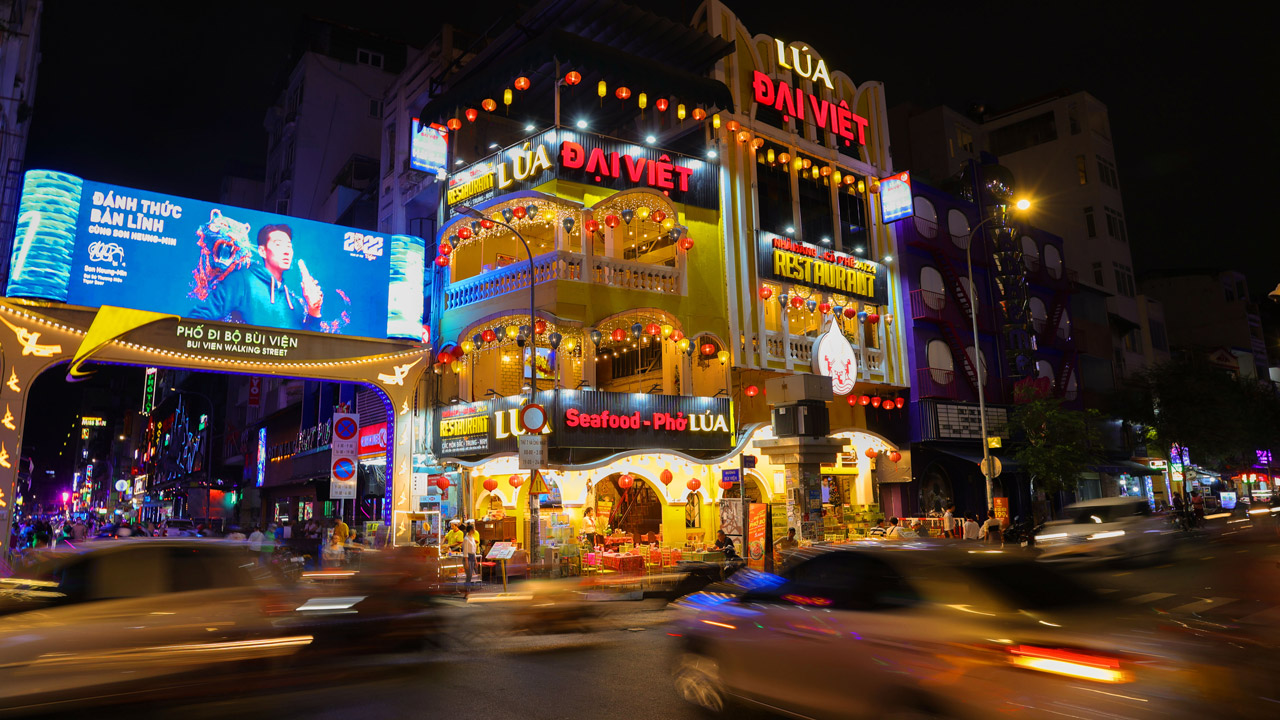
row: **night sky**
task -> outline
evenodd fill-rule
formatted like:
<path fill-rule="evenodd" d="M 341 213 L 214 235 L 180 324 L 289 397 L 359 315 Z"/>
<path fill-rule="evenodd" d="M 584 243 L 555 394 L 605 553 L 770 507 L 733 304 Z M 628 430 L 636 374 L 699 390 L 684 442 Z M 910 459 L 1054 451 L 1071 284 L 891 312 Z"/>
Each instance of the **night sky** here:
<path fill-rule="evenodd" d="M 1166 5 L 1106 2 L 1048 3 L 964 3 L 934 11 L 929 3 L 840 2 L 810 1 L 793 5 L 728 0 L 751 31 L 810 43 L 836 68 L 856 79 L 885 81 L 889 103 L 948 104 L 962 111 L 975 101 L 995 110 L 1060 90 L 1088 90 L 1109 106 L 1136 270 L 1213 267 L 1242 269 L 1250 274 L 1255 294 L 1275 286 L 1280 249 L 1269 238 L 1260 211 L 1278 154 L 1260 80 L 1272 63 L 1260 18 L 1218 7 L 1181 16 Z M 211 199 L 225 173 L 259 174 L 267 150 L 262 118 L 292 64 L 293 39 L 304 12 L 425 45 L 445 20 L 476 31 L 489 26 L 510 3 L 194 3 L 174 13 L 172 3 L 47 2 L 28 166 L 64 169 L 104 181 Z M 687 0 L 660 0 L 644 4 L 675 19 L 687 21 L 698 4 Z"/>

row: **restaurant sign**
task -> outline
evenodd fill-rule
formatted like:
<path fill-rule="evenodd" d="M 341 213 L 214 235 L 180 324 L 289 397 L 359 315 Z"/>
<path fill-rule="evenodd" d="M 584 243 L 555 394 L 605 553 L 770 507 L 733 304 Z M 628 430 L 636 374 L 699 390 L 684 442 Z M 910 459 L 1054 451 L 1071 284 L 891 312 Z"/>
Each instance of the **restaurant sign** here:
<path fill-rule="evenodd" d="M 535 402 L 547 408 L 549 419 L 541 434 L 547 436 L 549 449 L 581 448 L 620 449 L 729 450 L 733 445 L 735 433 L 731 403 L 728 398 L 695 397 L 567 390 L 547 390 L 536 393 Z M 518 436 L 524 435 L 518 419 L 519 410 L 529 399 L 522 395 L 481 402 L 448 406 L 439 414 L 433 450 L 438 457 L 472 457 L 518 452 Z"/>
<path fill-rule="evenodd" d="M 877 304 L 885 304 L 888 300 L 888 270 L 882 264 L 829 249 L 823 248 L 765 231 L 760 231 L 758 237 L 759 274 L 761 278 L 796 284 L 851 297 Z"/>
<path fill-rule="evenodd" d="M 718 207 L 716 177 L 712 166 L 699 159 L 591 134 L 562 129 L 541 132 L 451 175 L 446 193 L 447 204 L 452 207 L 460 203 L 474 204 L 506 193 L 532 189 L 556 178 L 598 185 L 617 190 L 646 187 L 661 191 L 674 201 L 710 208 Z"/>
<path fill-rule="evenodd" d="M 752 82 L 753 98 L 756 104 L 771 107 L 782 114 L 784 121 L 793 118 L 829 130 L 841 138 L 846 146 L 865 145 L 868 120 L 853 112 L 847 102 L 842 99 L 835 103 L 805 91 L 799 87 L 791 87 L 786 80 L 775 80 L 767 74 L 757 70 L 753 72 Z M 808 46 L 785 45 L 781 39 L 775 39 L 778 73 L 789 78 L 794 74 L 835 91 L 824 60 L 815 57 Z"/>

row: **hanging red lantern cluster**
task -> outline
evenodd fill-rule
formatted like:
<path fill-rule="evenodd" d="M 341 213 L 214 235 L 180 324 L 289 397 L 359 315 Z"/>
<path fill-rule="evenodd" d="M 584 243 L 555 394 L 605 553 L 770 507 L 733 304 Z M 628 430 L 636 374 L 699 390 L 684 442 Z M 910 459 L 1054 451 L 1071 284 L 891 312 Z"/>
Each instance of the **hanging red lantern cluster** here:
<path fill-rule="evenodd" d="M 483 229 L 492 229 L 494 226 L 494 222 L 491 220 L 486 218 L 479 221 L 480 227 Z"/>
<path fill-rule="evenodd" d="M 481 104 L 481 107 L 488 112 L 492 112 L 496 110 L 496 101 L 490 98 L 484 99 Z"/>
<path fill-rule="evenodd" d="M 859 398 L 859 404 L 863 406 L 870 405 L 872 399 L 868 396 L 864 395 Z"/>
<path fill-rule="evenodd" d="M 733 487 L 735 483 L 729 480 L 720 480 L 719 484 L 722 490 L 728 490 Z"/>
<path fill-rule="evenodd" d="M 853 307 L 845 307 L 842 312 L 846 319 L 852 319 L 856 317 L 857 313 L 856 309 Z"/>
<path fill-rule="evenodd" d="M 632 487 L 634 483 L 634 479 L 632 475 L 628 474 L 623 474 L 618 480 L 618 486 L 624 490 Z"/>
<path fill-rule="evenodd" d="M 831 313 L 832 307 L 830 303 L 825 301 L 819 304 L 818 308 L 821 313 L 825 315 Z"/>
<path fill-rule="evenodd" d="M 792 295 L 790 299 L 790 304 L 793 308 L 798 309 L 803 305 L 805 301 L 802 297 L 796 295 Z"/>
<path fill-rule="evenodd" d="M 665 486 L 669 486 L 673 479 L 672 473 L 668 470 L 664 469 L 660 475 L 660 480 Z"/>
<path fill-rule="evenodd" d="M 892 462 L 897 463 L 901 460 L 902 456 L 901 453 L 895 450 L 890 452 L 889 458 Z"/>
<path fill-rule="evenodd" d="M 902 409 L 906 403 L 906 399 L 902 397 L 898 397 L 894 402 L 896 409 Z"/>
<path fill-rule="evenodd" d="M 451 483 L 448 477 L 441 475 L 436 478 L 435 483 L 438 488 L 443 491 L 447 490 L 450 487 Z"/>
<path fill-rule="evenodd" d="M 610 228 L 616 228 L 620 225 L 621 221 L 619 217 L 611 214 L 606 216 L 605 221 L 606 226 Z"/>
<path fill-rule="evenodd" d="M 872 447 L 868 447 L 865 452 L 866 457 L 874 459 L 878 455 L 878 451 Z"/>
<path fill-rule="evenodd" d="M 446 241 L 442 241 L 438 247 L 438 251 L 439 255 L 444 256 L 450 255 L 453 250 L 453 246 Z"/>
<path fill-rule="evenodd" d="M 465 116 L 469 122 L 474 122 L 478 117 L 478 111 L 473 108 L 469 108 L 465 110 Z"/>
<path fill-rule="evenodd" d="M 588 219 L 584 224 L 585 228 L 588 233 L 593 234 L 599 230 L 599 224 L 596 220 L 592 219 Z"/>
<path fill-rule="evenodd" d="M 465 226 L 458 228 L 457 233 L 458 237 L 463 240 L 470 239 L 473 235 L 472 230 L 468 227 Z"/>
<path fill-rule="evenodd" d="M 444 255 L 440 255 L 436 258 L 435 262 L 439 267 L 443 268 L 448 266 L 450 261 L 448 256 Z"/>
<path fill-rule="evenodd" d="M 759 389 L 758 386 L 752 385 L 748 385 L 744 390 L 745 396 L 752 398 L 756 397 L 759 393 Z"/>
<path fill-rule="evenodd" d="M 540 319 L 535 321 L 535 325 L 534 326 L 536 335 L 540 335 L 544 334 L 547 328 L 547 324 L 545 320 Z"/>
<path fill-rule="evenodd" d="M 693 239 L 688 236 L 684 236 L 679 242 L 679 247 L 684 250 L 687 251 L 691 250 L 695 243 Z"/>
<path fill-rule="evenodd" d="M 611 333 L 611 339 L 616 342 L 621 342 L 625 340 L 626 335 L 625 331 L 621 328 L 615 328 Z"/>
<path fill-rule="evenodd" d="M 656 223 L 661 223 L 667 217 L 664 211 L 660 209 L 656 210 L 653 210 L 650 215 L 651 220 Z"/>
<path fill-rule="evenodd" d="M 482 332 L 481 336 L 484 342 L 489 343 L 496 342 L 497 338 L 496 332 L 491 329 L 487 329 Z"/>
<path fill-rule="evenodd" d="M 656 100 L 655 105 L 656 109 L 660 112 L 664 112 L 668 109 L 669 105 L 669 101 L 665 98 L 660 98 Z"/>
<path fill-rule="evenodd" d="M 620 100 L 627 100 L 631 95 L 630 89 L 624 86 L 618 87 L 615 92 L 615 96 Z"/>
<path fill-rule="evenodd" d="M 880 397 L 872 397 L 870 402 L 873 408 L 878 408 L 881 406 L 882 400 Z"/>
<path fill-rule="evenodd" d="M 511 211 L 513 216 L 518 219 L 524 219 L 527 215 L 527 209 L 523 206 L 515 206 Z"/>

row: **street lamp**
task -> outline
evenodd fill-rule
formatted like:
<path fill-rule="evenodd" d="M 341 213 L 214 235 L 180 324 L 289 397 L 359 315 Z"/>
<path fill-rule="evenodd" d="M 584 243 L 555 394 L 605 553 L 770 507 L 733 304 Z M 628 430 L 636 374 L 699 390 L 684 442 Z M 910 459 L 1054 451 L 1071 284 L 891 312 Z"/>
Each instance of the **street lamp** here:
<path fill-rule="evenodd" d="M 966 245 L 966 258 L 968 277 L 968 287 L 970 310 L 975 356 L 974 360 L 980 419 L 982 454 L 981 470 L 984 476 L 987 504 L 988 509 L 993 508 L 993 489 L 989 448 L 985 400 L 985 378 L 983 357 L 979 340 L 977 314 L 977 298 L 974 288 L 972 256 L 972 246 L 974 237 L 981 228 L 989 223 L 1004 219 L 1004 214 L 1000 213 L 986 219 L 974 226 L 968 234 Z M 1015 208 L 1020 211 L 1027 211 L 1031 205 L 1030 201 L 1024 198 L 1016 201 Z"/>
<path fill-rule="evenodd" d="M 535 309 L 535 270 L 531 249 L 526 240 L 514 226 L 497 218 L 487 218 L 491 221 L 508 229 L 520 240 L 526 251 L 529 261 L 529 309 L 528 332 L 531 376 L 528 388 L 529 403 L 533 403 L 537 388 L 536 324 Z M 526 536 L 529 541 L 529 561 L 534 563 L 536 550 L 534 534 L 537 528 L 536 516 L 538 508 L 537 496 L 532 492 L 536 471 L 531 468 L 529 479 L 530 490 L 529 495 L 529 529 Z M 479 210 L 464 204 L 454 205 L 454 211 L 461 215 L 478 220 L 487 219 Z"/>

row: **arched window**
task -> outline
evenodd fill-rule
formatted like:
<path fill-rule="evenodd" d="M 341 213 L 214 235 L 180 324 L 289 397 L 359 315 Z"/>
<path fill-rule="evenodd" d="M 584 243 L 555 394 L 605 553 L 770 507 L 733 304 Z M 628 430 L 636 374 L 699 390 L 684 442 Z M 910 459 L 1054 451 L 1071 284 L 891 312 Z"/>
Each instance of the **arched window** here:
<path fill-rule="evenodd" d="M 952 237 L 952 241 L 955 246 L 961 249 L 967 248 L 969 240 L 970 225 L 968 218 L 963 212 L 954 208 L 948 211 L 948 228 Z"/>
<path fill-rule="evenodd" d="M 1021 246 L 1023 254 L 1023 263 L 1027 270 L 1033 272 L 1038 270 L 1040 266 L 1040 253 L 1039 248 L 1035 240 L 1029 236 L 1024 235 L 1021 239 Z"/>
<path fill-rule="evenodd" d="M 920 287 L 923 291 L 923 298 L 928 307 L 936 310 L 944 308 L 946 304 L 946 292 L 943 278 L 939 270 L 931 266 L 924 266 L 920 273 Z"/>
<path fill-rule="evenodd" d="M 1046 244 L 1043 251 L 1043 259 L 1045 267 L 1050 277 L 1057 279 L 1061 277 L 1063 272 L 1062 263 L 1062 255 L 1058 248 L 1054 245 Z"/>
<path fill-rule="evenodd" d="M 702 499 L 699 492 L 693 492 L 688 496 L 685 508 L 685 527 L 688 529 L 701 528 L 701 509 Z"/>
<path fill-rule="evenodd" d="M 1043 333 L 1045 330 L 1045 325 L 1047 321 L 1047 312 L 1045 304 L 1041 298 L 1033 296 L 1029 301 L 1029 306 L 1033 327 L 1036 333 Z"/>
<path fill-rule="evenodd" d="M 936 238 L 938 231 L 938 219 L 936 209 L 930 201 L 922 197 L 915 197 L 913 201 L 914 215 L 914 221 L 917 232 L 925 238 Z"/>
<path fill-rule="evenodd" d="M 927 344 L 926 350 L 930 371 L 930 375 L 933 381 L 940 384 L 949 384 L 954 378 L 954 359 L 950 349 L 946 342 L 935 338 Z"/>

